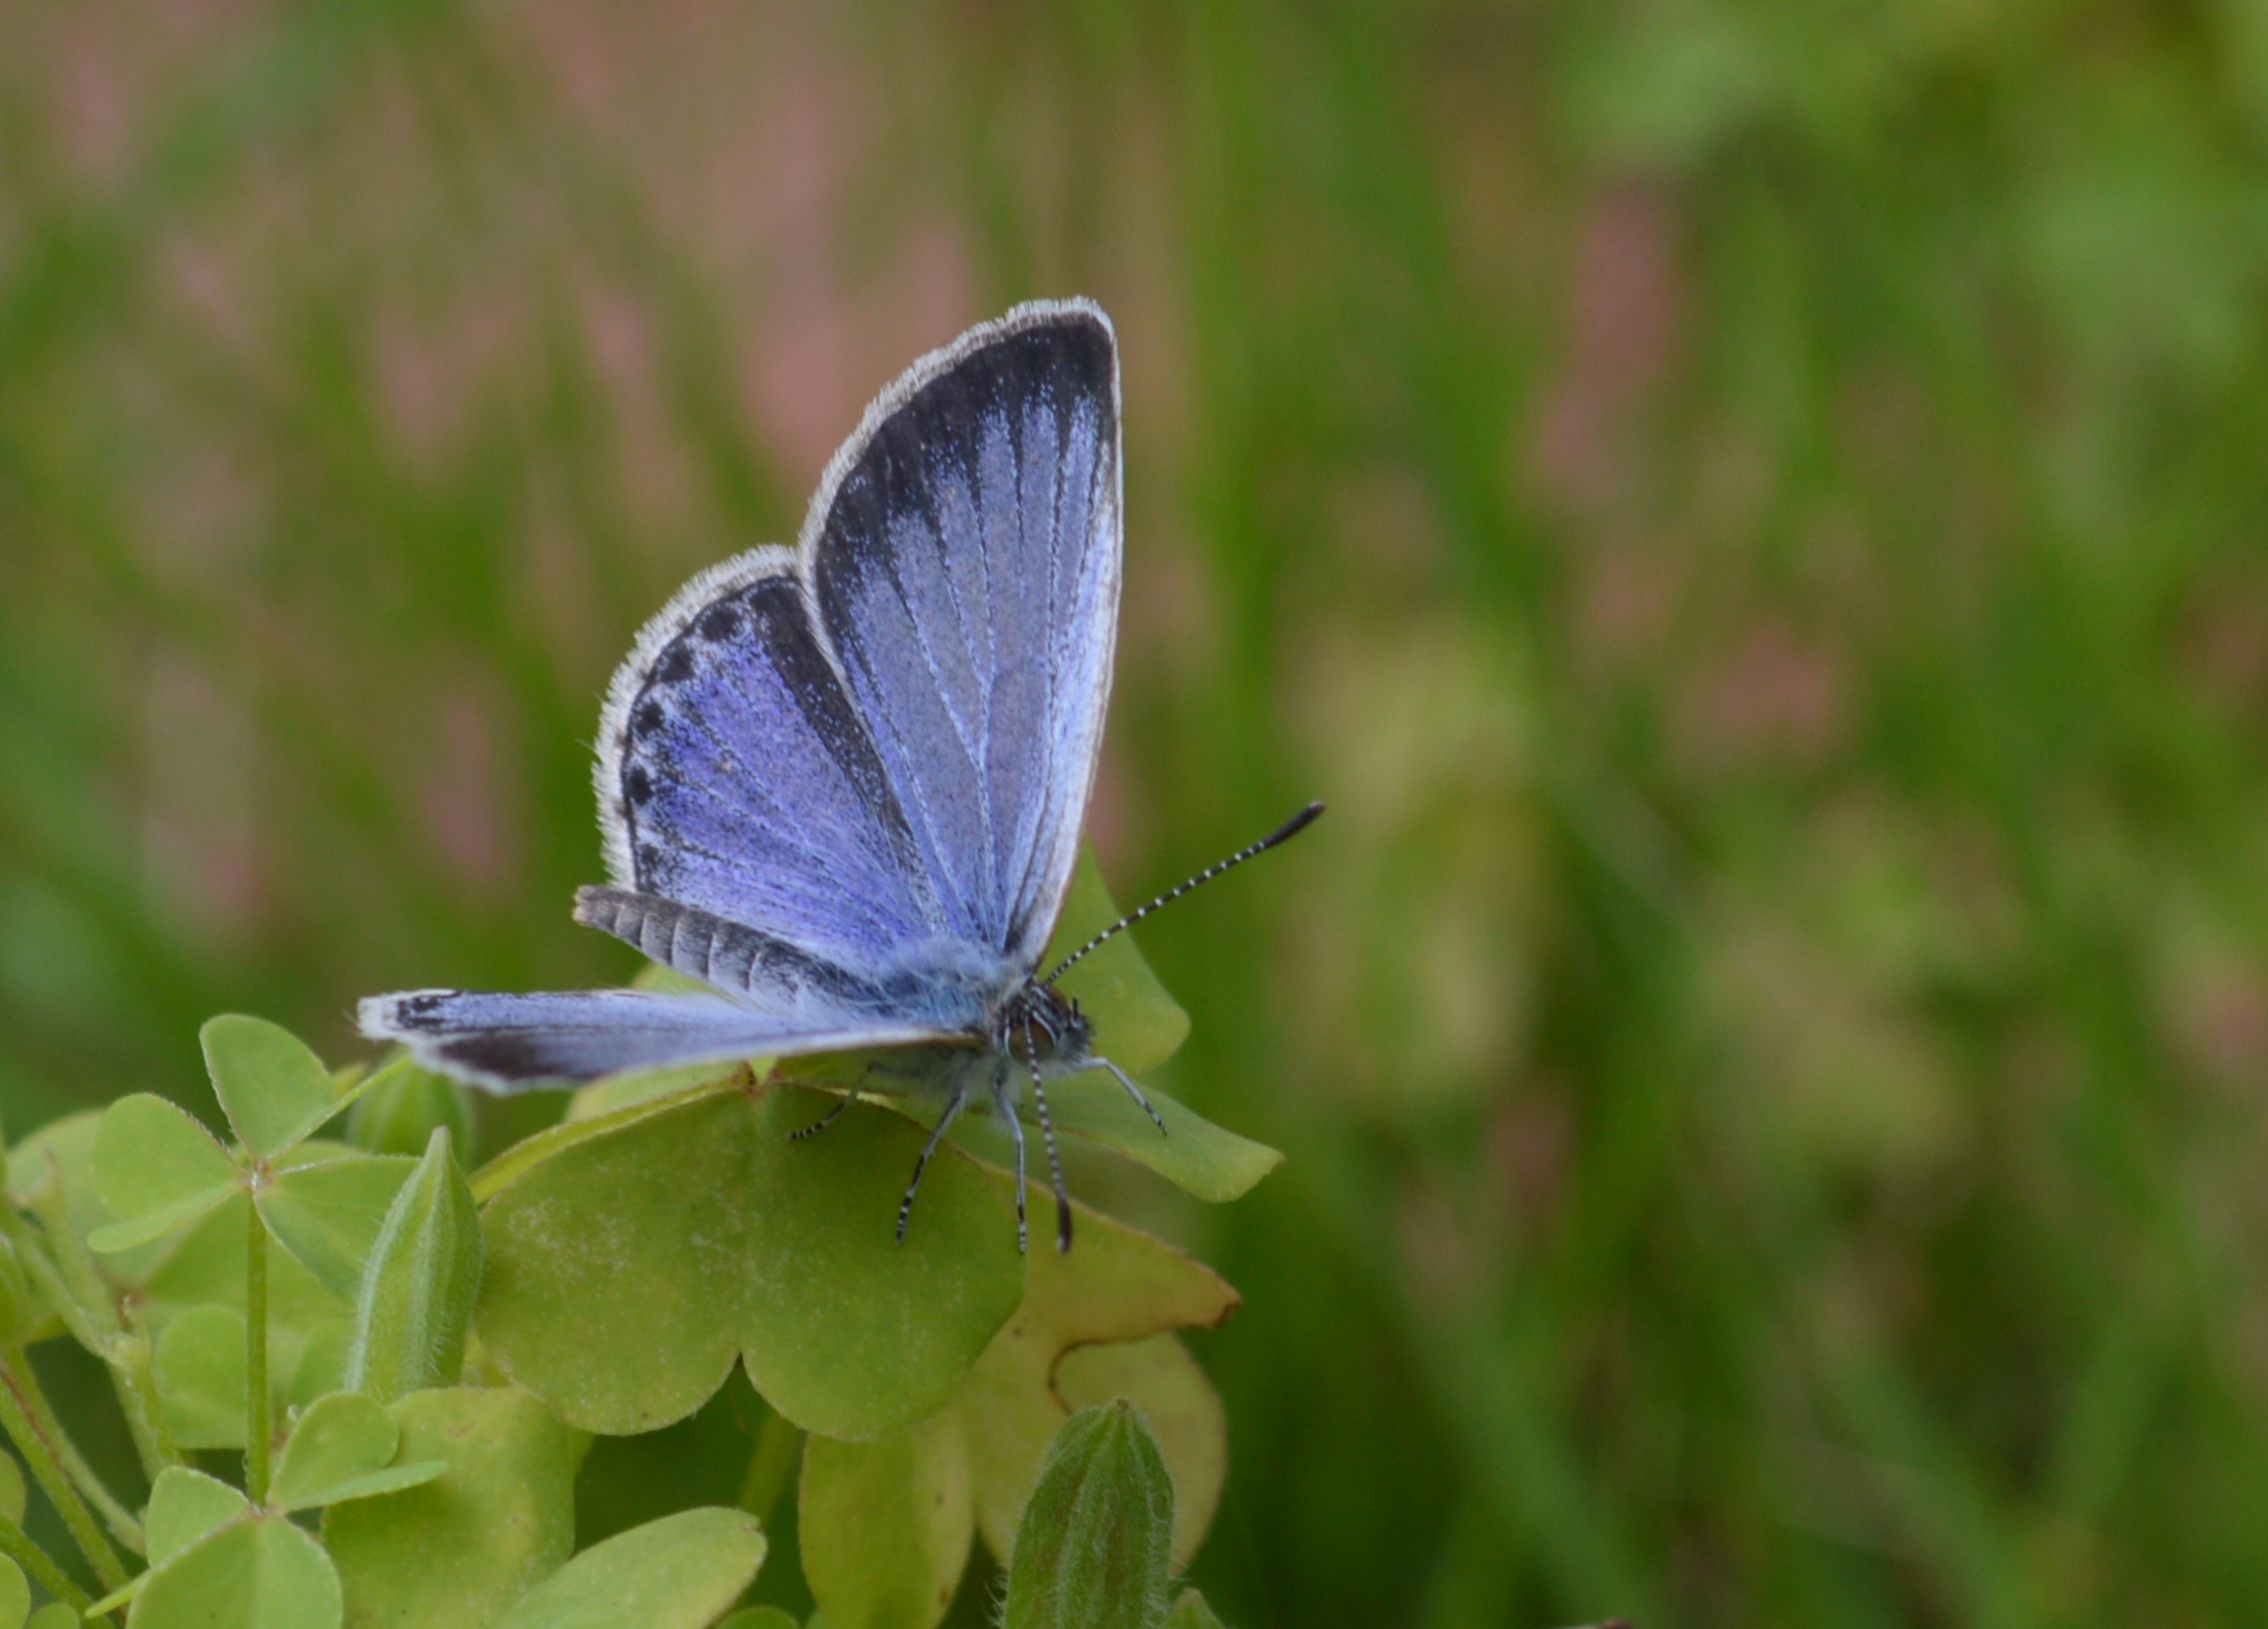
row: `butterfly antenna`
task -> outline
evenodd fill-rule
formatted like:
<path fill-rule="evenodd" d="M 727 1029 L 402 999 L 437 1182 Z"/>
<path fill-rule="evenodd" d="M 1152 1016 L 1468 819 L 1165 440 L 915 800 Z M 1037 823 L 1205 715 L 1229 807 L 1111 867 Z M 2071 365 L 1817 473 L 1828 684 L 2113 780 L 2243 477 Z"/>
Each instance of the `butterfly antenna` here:
<path fill-rule="evenodd" d="M 1272 833 L 1194 875 L 1156 897 L 1092 937 L 1039 980 L 1042 985 L 1051 985 L 1069 968 L 1111 938 L 1153 912 L 1246 861 L 1289 840 L 1319 817 L 1325 807 L 1319 802 L 1311 803 Z"/>

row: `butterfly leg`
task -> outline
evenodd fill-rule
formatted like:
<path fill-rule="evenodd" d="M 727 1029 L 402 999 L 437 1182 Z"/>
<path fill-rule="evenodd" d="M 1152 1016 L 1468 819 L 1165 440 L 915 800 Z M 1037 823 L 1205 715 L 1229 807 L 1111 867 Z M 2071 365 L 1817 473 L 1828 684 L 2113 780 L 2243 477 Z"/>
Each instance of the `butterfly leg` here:
<path fill-rule="evenodd" d="M 1072 1217 L 1055 1138 L 1045 1095 L 1042 1075 L 1030 1030 L 1027 1024 L 1026 1046 L 1034 1097 L 1049 1163 L 1058 1219 L 1057 1244 L 1059 1253 L 1069 1253 L 1072 1239 Z"/>
<path fill-rule="evenodd" d="M 1114 1075 L 1119 1082 L 1154 1123 L 1162 1135 L 1168 1134 L 1165 1123 L 1136 1082 L 1119 1065 L 1107 1058 L 1097 1057 L 1095 1061 Z"/>
<path fill-rule="evenodd" d="M 992 1085 L 995 1110 L 1007 1124 L 1013 1140 L 1016 1184 L 1016 1201 L 1019 1254 L 1027 1253 L 1028 1237 L 1026 1210 L 1026 1148 L 1022 1123 L 1008 1094 L 1009 1060 L 1004 1056 L 996 1063 Z"/>
<path fill-rule="evenodd" d="M 911 1210 L 921 1179 L 934 1152 L 965 1103 L 967 1092 L 964 1084 L 956 1084 L 943 1112 L 920 1152 L 901 1205 L 897 1221 L 895 1236 L 898 1243 L 904 1243 Z"/>
<path fill-rule="evenodd" d="M 858 1093 L 855 1087 L 843 1095 L 839 1101 L 818 1119 L 788 1133 L 788 1141 L 801 1141 L 814 1135 L 831 1125 L 858 1100 Z"/>
<path fill-rule="evenodd" d="M 860 1101 L 860 1087 L 869 1075 L 880 1074 L 894 1078 L 916 1078 L 917 1071 L 896 1067 L 876 1059 L 867 1063 L 858 1078 L 846 1091 L 836 1105 L 815 1121 L 788 1133 L 788 1141 L 799 1141 L 816 1134 L 834 1123 L 851 1106 Z"/>

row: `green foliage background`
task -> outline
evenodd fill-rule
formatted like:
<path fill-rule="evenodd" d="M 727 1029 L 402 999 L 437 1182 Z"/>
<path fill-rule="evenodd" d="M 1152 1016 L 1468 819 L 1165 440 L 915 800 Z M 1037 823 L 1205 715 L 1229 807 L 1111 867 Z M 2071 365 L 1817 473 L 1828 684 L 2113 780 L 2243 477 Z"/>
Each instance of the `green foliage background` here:
<path fill-rule="evenodd" d="M 1169 882 L 1321 795 L 1334 814 L 1299 845 L 1145 928 L 1145 949 L 1196 1025 L 1163 1083 L 1206 1114 L 1291 1156 L 1249 1200 L 1212 1212 L 1110 1163 L 1075 1172 L 1083 1194 L 1189 1242 L 1247 1296 L 1228 1328 L 1192 1342 L 1228 1402 L 1233 1474 L 1197 1577 L 1230 1623 L 2206 1623 L 2268 1616 L 2267 822 L 2268 14 L 2255 5 L 1943 0 L 1886 8 L 1717 0 L 1492 8 L 1457 4 L 805 6 L 195 2 L 147 11 L 11 0 L 0 23 L 0 1101 L 11 1130 L 133 1089 L 198 1090 L 197 1023 L 216 1009 L 261 1010 L 344 1056 L 352 997 L 410 983 L 541 985 L 626 977 L 629 954 L 567 924 L 570 888 L 598 873 L 586 768 L 598 692 L 635 626 L 699 565 L 793 531 L 815 473 L 870 393 L 918 352 L 1027 295 L 1089 291 L 1118 318 L 1128 391 L 1129 593 L 1096 842 L 1122 897 Z"/>

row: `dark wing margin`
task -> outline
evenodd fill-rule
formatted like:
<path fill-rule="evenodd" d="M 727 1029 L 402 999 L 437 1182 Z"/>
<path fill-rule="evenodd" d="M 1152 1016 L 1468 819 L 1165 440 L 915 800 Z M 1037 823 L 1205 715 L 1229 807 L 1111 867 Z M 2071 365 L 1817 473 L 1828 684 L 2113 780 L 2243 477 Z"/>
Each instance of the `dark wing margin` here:
<path fill-rule="evenodd" d="M 1098 307 L 1079 301 L 1022 307 L 918 364 L 877 403 L 823 481 L 801 544 L 820 626 L 883 765 L 922 870 L 939 889 L 945 931 L 1028 967 L 1042 951 L 1065 893 L 1096 769 L 1116 634 L 1121 548 L 1118 372 L 1114 336 Z"/>

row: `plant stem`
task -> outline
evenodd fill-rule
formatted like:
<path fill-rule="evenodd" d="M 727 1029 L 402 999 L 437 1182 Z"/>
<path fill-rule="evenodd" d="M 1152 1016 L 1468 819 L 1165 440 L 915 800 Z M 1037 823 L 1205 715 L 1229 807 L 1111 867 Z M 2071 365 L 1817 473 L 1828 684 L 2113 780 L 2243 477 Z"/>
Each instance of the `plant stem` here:
<path fill-rule="evenodd" d="M 772 1512 L 791 1475 L 802 1432 L 776 1412 L 767 1408 L 738 1496 L 737 1506 L 769 1527 Z"/>
<path fill-rule="evenodd" d="M 129 1323 L 70 1218 L 60 1173 L 50 1149 L 48 1177 L 23 1201 L 42 1224 L 36 1238 L 7 1211 L 0 1214 L 25 1264 L 42 1291 L 59 1310 L 75 1338 L 108 1365 L 146 1477 L 153 1478 L 166 1465 L 183 1463 L 158 1408 L 146 1333 Z M 88 1475 L 80 1481 L 124 1542 L 140 1550 L 139 1528 L 127 1514 L 125 1529 L 118 1522 L 123 1509 Z"/>
<path fill-rule="evenodd" d="M 153 1479 L 163 1467 L 185 1462 L 163 1419 L 151 1370 L 151 1342 L 106 1284 L 88 1248 L 69 1218 L 59 1170 L 43 1187 L 34 1204 L 64 1284 L 105 1339 L 96 1352 L 107 1362 L 146 1477 Z"/>
<path fill-rule="evenodd" d="M 111 1493 L 65 1429 L 38 1381 L 37 1374 L 26 1356 L 16 1373 L 25 1407 L 39 1433 L 49 1442 L 74 1483 L 102 1516 L 117 1541 L 138 1554 L 144 1550 L 143 1529 L 130 1511 Z"/>
<path fill-rule="evenodd" d="M 113 1371 L 138 1448 L 143 1452 L 146 1474 L 153 1480 L 164 1466 L 186 1464 L 186 1458 L 170 1433 L 154 1376 L 154 1344 L 147 1329 L 131 1305 L 123 1313 L 122 1349 Z"/>
<path fill-rule="evenodd" d="M 0 1513 L 0 1552 L 13 1560 L 49 1595 L 70 1605 L 75 1612 L 83 1615 L 94 1599 L 74 1581 L 14 1522 Z"/>
<path fill-rule="evenodd" d="M 256 1202 L 247 1204 L 248 1221 L 246 1295 L 246 1388 L 247 1432 L 246 1467 L 247 1494 L 255 1506 L 265 1506 L 270 1484 L 271 1428 L 268 1373 L 267 1232 Z"/>
<path fill-rule="evenodd" d="M 104 1536 L 30 1411 L 25 1381 L 29 1374 L 28 1360 L 20 1347 L 0 1361 L 0 1425 L 13 1441 L 90 1566 L 107 1590 L 122 1586 L 128 1577 L 118 1555 Z"/>

